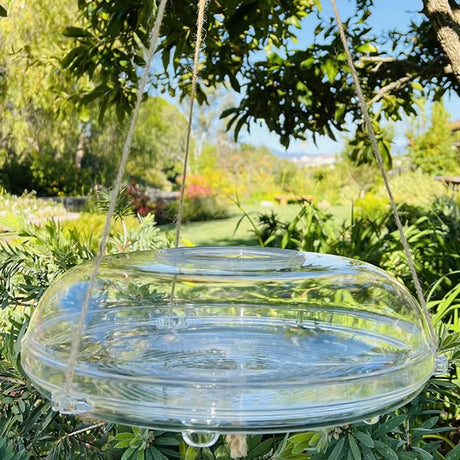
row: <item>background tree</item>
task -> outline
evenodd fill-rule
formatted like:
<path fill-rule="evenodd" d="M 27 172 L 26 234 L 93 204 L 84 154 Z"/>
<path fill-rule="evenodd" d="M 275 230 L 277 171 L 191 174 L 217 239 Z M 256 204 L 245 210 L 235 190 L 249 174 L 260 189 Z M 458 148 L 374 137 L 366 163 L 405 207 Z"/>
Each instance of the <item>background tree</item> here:
<path fill-rule="evenodd" d="M 64 106 L 58 102 L 67 98 L 70 90 L 70 83 L 58 64 L 57 56 L 61 55 L 69 49 L 69 44 L 59 31 L 67 24 L 75 19 L 77 8 L 73 1 L 68 0 L 51 5 L 42 0 L 38 0 L 32 3 L 18 2 L 11 2 L 8 17 L 2 20 L 2 32 L 0 39 L 0 161 L 2 168 L 2 182 L 11 190 L 19 193 L 25 188 L 31 188 L 35 176 L 35 186 L 39 186 L 44 179 L 45 172 L 56 178 L 69 169 L 77 150 L 82 127 L 79 111 L 70 105 Z M 58 158 L 63 165 L 60 171 L 52 169 L 52 162 Z"/>
<path fill-rule="evenodd" d="M 186 134 L 186 119 L 176 106 L 160 98 L 149 98 L 141 108 L 131 151 L 130 160 L 127 166 L 127 173 L 138 181 L 142 181 L 159 188 L 171 187 L 167 180 L 167 174 L 180 173 Z"/>
<path fill-rule="evenodd" d="M 460 151 L 456 144 L 460 138 L 453 130 L 453 125 L 449 121 L 449 116 L 442 102 L 438 102 L 433 105 L 431 112 L 431 124 L 425 132 L 419 133 L 414 130 L 408 133 L 409 147 L 409 154 L 412 163 L 426 173 L 434 175 L 438 174 L 456 174 L 460 172 Z"/>
<path fill-rule="evenodd" d="M 334 20 L 321 11 L 321 0 L 251 0 L 220 2 L 213 0 L 208 3 L 204 51 L 200 67 L 201 85 L 205 87 L 227 86 L 240 94 L 235 105 L 222 113 L 237 136 L 243 127 L 249 128 L 253 123 L 264 122 L 270 130 L 278 134 L 282 144 L 288 146 L 291 139 L 324 134 L 333 137 L 361 117 Z M 367 20 L 372 13 L 374 0 L 353 0 L 344 21 L 365 94 L 377 125 L 386 120 L 399 120 L 405 114 L 415 114 L 414 102 L 422 95 L 430 99 L 442 96 L 446 91 L 460 93 L 459 63 L 460 47 L 455 45 L 459 39 L 458 3 L 454 0 L 426 0 L 418 21 L 409 23 L 405 30 L 392 30 L 384 37 L 377 37 L 367 25 Z M 78 3 L 84 20 L 84 27 L 67 29 L 67 34 L 75 38 L 75 46 L 62 62 L 77 78 L 90 75 L 96 86 L 92 89 L 81 93 L 83 99 L 99 98 L 102 113 L 110 102 L 116 103 L 120 114 L 129 112 L 133 103 L 133 89 L 138 81 L 137 67 L 143 63 L 143 48 L 156 2 L 136 0 L 128 3 L 120 1 L 85 0 Z M 162 30 L 160 55 L 163 68 L 155 76 L 154 83 L 158 88 L 183 95 L 189 90 L 191 74 L 189 65 L 194 46 L 196 1 L 178 0 L 169 4 Z M 310 43 L 300 45 L 298 38 L 303 26 L 313 31 Z M 197 100 L 204 102 L 207 94 L 200 85 Z"/>
<path fill-rule="evenodd" d="M 74 81 L 71 75 L 63 71 L 59 61 L 70 49 L 72 42 L 62 34 L 63 30 L 75 21 L 78 12 L 76 3 L 72 0 L 50 4 L 40 0 L 32 3 L 12 2 L 8 17 L 2 20 L 2 33 L 0 37 L 0 184 L 12 193 L 20 194 L 25 190 L 35 190 L 39 195 L 86 194 L 95 183 L 106 185 L 112 183 L 121 151 L 125 126 L 117 123 L 114 105 L 107 111 L 105 119 L 101 120 L 92 101 L 72 98 Z M 147 98 L 141 112 L 138 127 L 136 131 L 128 174 L 135 177 L 141 176 L 152 185 L 164 188 L 169 184 L 163 171 L 174 166 L 178 161 L 177 155 L 182 151 L 185 134 L 185 121 L 178 108 L 159 98 Z M 79 81 L 81 87 L 91 88 L 94 84 L 86 78 Z"/>
<path fill-rule="evenodd" d="M 185 139 L 186 125 L 185 118 L 176 106 L 161 98 L 148 97 L 141 107 L 132 145 L 130 159 L 127 166 L 127 178 L 140 183 L 144 183 L 157 188 L 170 188 L 171 184 L 167 177 L 170 171 L 180 171 L 180 166 Z M 85 141 L 85 155 L 82 161 L 82 166 L 97 170 L 104 185 L 108 185 L 113 182 L 120 159 L 124 140 L 125 132 L 118 122 L 114 110 L 109 110 L 102 121 L 96 120 L 88 124 L 88 129 Z"/>

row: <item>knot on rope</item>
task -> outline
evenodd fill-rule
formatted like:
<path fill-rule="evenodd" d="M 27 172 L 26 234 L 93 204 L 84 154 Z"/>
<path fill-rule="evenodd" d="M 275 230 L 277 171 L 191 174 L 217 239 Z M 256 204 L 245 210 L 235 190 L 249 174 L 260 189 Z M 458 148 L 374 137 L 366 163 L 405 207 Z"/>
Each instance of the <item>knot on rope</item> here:
<path fill-rule="evenodd" d="M 247 455 L 247 436 L 243 434 L 232 434 L 226 436 L 226 442 L 228 443 L 230 450 L 230 455 L 232 459 L 236 459 L 248 456 Z"/>

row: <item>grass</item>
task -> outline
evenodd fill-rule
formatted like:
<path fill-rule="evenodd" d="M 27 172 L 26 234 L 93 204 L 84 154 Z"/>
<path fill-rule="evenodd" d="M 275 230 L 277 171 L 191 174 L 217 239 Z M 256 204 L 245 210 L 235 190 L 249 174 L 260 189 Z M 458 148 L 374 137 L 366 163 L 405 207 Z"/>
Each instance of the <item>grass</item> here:
<path fill-rule="evenodd" d="M 229 218 L 202 222 L 187 222 L 182 225 L 180 245 L 207 246 L 235 246 L 239 245 L 248 246 L 258 244 L 250 221 L 246 218 L 242 218 L 243 214 L 235 205 L 229 209 Z M 292 204 L 285 206 L 274 206 L 268 207 L 252 205 L 244 205 L 243 209 L 248 214 L 255 224 L 257 224 L 259 215 L 273 212 L 282 220 L 290 222 L 300 210 L 300 205 Z M 104 215 L 82 213 L 79 219 L 68 221 L 63 221 L 60 225 L 64 228 L 73 227 L 88 232 L 92 232 L 95 238 L 100 238 L 105 220 Z M 350 206 L 332 206 L 326 210 L 334 215 L 336 222 L 340 223 L 345 219 L 350 217 Z M 162 235 L 165 239 L 170 238 L 174 239 L 175 229 L 173 225 L 165 225 L 159 227 Z M 127 227 L 139 225 L 136 217 L 127 217 L 126 222 Z M 121 232 L 120 222 L 114 222 L 111 228 L 112 233 Z"/>
<path fill-rule="evenodd" d="M 254 234 L 252 226 L 248 218 L 242 218 L 242 212 L 235 206 L 230 209 L 230 218 L 203 222 L 184 223 L 181 230 L 181 245 L 211 246 L 214 245 L 218 246 L 243 245 L 257 245 L 257 239 Z M 291 221 L 301 209 L 300 205 L 275 206 L 267 207 L 252 205 L 243 206 L 244 211 L 248 214 L 255 224 L 257 224 L 259 215 L 273 212 L 283 221 Z M 327 210 L 333 215 L 338 223 L 350 217 L 350 206 L 332 206 Z M 161 228 L 166 232 L 175 232 L 174 226 L 165 226 Z"/>
<path fill-rule="evenodd" d="M 243 218 L 242 211 L 235 206 L 231 206 L 229 210 L 229 217 L 224 219 L 200 222 L 194 222 L 184 223 L 181 230 L 181 245 L 210 246 L 257 245 L 257 239 L 254 234 L 252 225 L 248 218 Z M 100 238 L 106 217 L 100 214 L 82 213 L 78 219 L 60 222 L 61 228 L 65 231 L 70 228 L 75 228 L 85 233 L 92 233 L 96 240 Z M 243 209 L 250 217 L 254 224 L 258 224 L 258 215 L 274 212 L 281 220 L 289 222 L 294 218 L 301 209 L 300 205 L 292 204 L 285 206 L 276 205 L 268 207 L 253 205 L 244 205 Z M 330 206 L 327 211 L 334 215 L 336 222 L 340 223 L 350 217 L 350 206 Z M 173 225 L 159 226 L 161 237 L 174 239 L 175 229 Z M 125 220 L 128 228 L 138 226 L 138 218 L 128 216 Z M 112 223 L 111 230 L 113 234 L 121 232 L 122 227 L 119 221 Z M 11 237 L 13 233 L 5 234 Z"/>

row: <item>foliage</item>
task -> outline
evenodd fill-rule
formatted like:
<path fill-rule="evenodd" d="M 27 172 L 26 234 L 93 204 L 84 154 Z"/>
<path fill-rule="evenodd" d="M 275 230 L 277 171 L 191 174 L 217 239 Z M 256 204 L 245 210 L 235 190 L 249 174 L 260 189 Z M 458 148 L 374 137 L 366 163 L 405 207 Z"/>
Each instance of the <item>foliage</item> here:
<path fill-rule="evenodd" d="M 308 211 L 303 210 L 301 219 L 297 217 L 294 222 L 284 222 L 273 215 L 267 214 L 260 216 L 259 225 L 263 243 L 314 250 L 321 248 L 322 251 L 333 252 L 346 256 L 359 258 L 384 267 L 410 285 L 410 278 L 399 237 L 388 203 L 378 194 L 369 193 L 362 199 L 358 199 L 349 220 L 338 229 L 328 215 L 314 204 Z M 428 195 L 424 194 L 426 200 L 417 206 L 400 203 L 400 214 L 416 260 L 417 267 L 423 280 L 428 286 L 444 275 L 451 272 L 458 265 L 458 255 L 460 248 L 458 234 L 459 205 L 455 200 L 447 195 L 441 195 L 428 201 Z M 323 242 L 319 246 L 302 244 L 304 239 Z M 317 226 L 313 228 L 309 227 L 309 219 L 316 215 Z M 323 232 L 323 238 L 315 238 L 316 232 Z M 415 195 L 424 191 L 415 190 Z M 421 178 L 422 182 L 427 179 Z"/>
<path fill-rule="evenodd" d="M 277 247 L 315 252 L 326 252 L 328 241 L 332 238 L 333 232 L 330 222 L 332 215 L 323 213 L 313 202 L 308 205 L 301 207 L 297 216 L 289 222 L 281 222 L 274 213 L 260 215 L 259 220 L 259 242 L 264 246 L 270 245 Z"/>
<path fill-rule="evenodd" d="M 20 159 L 13 154 L 6 159 L 0 172 L 0 185 L 13 194 L 20 195 L 27 191 L 34 191 L 36 195 L 42 197 L 65 196 L 83 196 L 90 192 L 95 184 L 101 182 L 97 168 L 84 166 L 78 168 L 71 159 L 63 158 L 55 158 L 53 153 L 42 152 L 40 153 L 31 153 Z"/>
<path fill-rule="evenodd" d="M 433 104 L 431 116 L 431 126 L 424 132 L 420 134 L 413 133 L 408 133 L 409 143 L 409 154 L 413 164 L 427 174 L 437 175 L 448 174 L 457 174 L 460 170 L 460 152 L 456 144 L 460 137 L 454 133 L 449 122 L 449 115 L 440 101 Z"/>
<path fill-rule="evenodd" d="M 254 229 L 261 245 L 268 245 L 312 251 L 335 253 L 339 255 L 363 260 L 378 266 L 391 272 L 409 286 L 412 282 L 399 234 L 389 207 L 379 209 L 376 214 L 357 217 L 353 212 L 350 221 L 345 221 L 338 229 L 333 224 L 331 216 L 316 206 L 315 202 L 303 207 L 295 218 L 289 222 L 282 222 L 274 213 L 259 215 L 258 224 L 254 223 Z M 436 295 L 441 297 L 446 293 L 446 289 L 460 282 L 459 272 L 454 272 L 459 263 L 460 245 L 460 205 L 452 198 L 442 197 L 433 201 L 429 209 L 400 205 L 399 211 L 412 252 L 417 270 L 426 288 L 436 284 L 438 288 Z"/>
<path fill-rule="evenodd" d="M 345 131 L 350 120 L 359 122 L 360 115 L 346 60 L 334 21 L 322 7 L 321 0 L 298 0 L 286 3 L 279 0 L 246 0 L 242 2 L 209 2 L 204 45 L 206 52 L 200 61 L 200 83 L 197 96 L 199 103 L 206 100 L 205 88 L 217 88 L 222 84 L 240 94 L 236 104 L 222 112 L 237 136 L 240 131 L 262 121 L 279 136 L 281 143 L 287 146 L 292 138 L 304 139 L 306 135 L 325 134 L 333 138 L 336 130 Z M 448 90 L 458 93 L 460 84 L 451 68 L 446 52 L 436 39 L 437 20 L 458 34 L 456 22 L 447 16 L 433 18 L 427 7 L 418 13 L 418 18 L 403 30 L 388 31 L 385 36 L 375 34 L 366 23 L 373 10 L 373 0 L 355 0 L 343 20 L 366 98 L 370 103 L 376 127 L 385 120 L 400 120 L 403 114 L 415 114 L 415 101 L 421 96 L 438 97 Z M 63 60 L 63 65 L 79 78 L 89 76 L 95 85 L 90 91 L 83 87 L 79 97 L 81 101 L 99 99 L 102 113 L 108 104 L 115 103 L 120 114 L 129 112 L 133 104 L 133 92 L 139 77 L 134 68 L 143 64 L 142 51 L 147 42 L 150 18 L 157 2 L 85 0 L 78 3 L 84 19 L 82 27 L 67 28 L 67 35 L 74 38 L 74 47 Z M 175 94 L 178 88 L 181 95 L 188 94 L 191 81 L 190 58 L 193 54 L 196 22 L 196 2 L 181 0 L 168 7 L 163 23 L 159 53 L 163 63 L 154 80 L 157 87 Z M 297 45 L 301 30 L 308 29 L 314 32 L 311 42 L 301 47 Z"/>
<path fill-rule="evenodd" d="M 26 190 L 34 190 L 39 196 L 76 195 L 87 194 L 95 184 L 106 186 L 112 183 L 121 155 L 126 126 L 118 122 L 114 110 L 108 110 L 103 121 L 99 119 L 97 112 L 89 99 L 83 105 L 68 98 L 75 85 L 74 77 L 62 71 L 59 61 L 73 43 L 61 33 L 65 27 L 78 21 L 77 2 L 70 0 L 51 4 L 40 0 L 33 3 L 13 2 L 7 19 L 2 22 L 2 35 L 0 39 L 0 184 L 11 193 L 20 195 Z M 175 168 L 180 159 L 185 133 L 185 119 L 177 107 L 160 98 L 146 97 L 141 109 L 133 141 L 131 156 L 127 168 L 128 177 L 139 178 L 161 189 L 171 188 L 171 183 L 167 180 L 165 170 Z M 86 88 L 91 88 L 91 82 L 85 77 L 78 82 Z"/>
<path fill-rule="evenodd" d="M 429 208 L 436 199 L 444 199 L 440 197 L 452 197 L 452 195 L 446 187 L 432 176 L 424 173 L 419 169 L 414 171 L 410 170 L 397 174 L 393 174 L 389 176 L 389 181 L 396 203 L 401 204 L 405 204 L 422 208 Z M 387 201 L 387 193 L 382 184 L 378 187 L 374 187 L 371 193 L 375 194 L 376 199 Z M 357 200 L 356 205 L 361 207 L 361 203 Z"/>
<path fill-rule="evenodd" d="M 189 176 L 188 182 L 195 176 L 200 176 L 202 185 L 210 188 L 217 197 L 230 201 L 236 194 L 246 202 L 258 203 L 262 200 L 273 200 L 275 195 L 287 192 L 303 193 L 304 189 L 309 186 L 306 172 L 289 160 L 279 158 L 265 147 L 258 147 L 246 144 L 233 145 L 228 142 L 221 141 L 216 145 L 207 144 L 200 154 L 196 155 L 192 162 L 193 174 Z"/>
<path fill-rule="evenodd" d="M 59 415 L 52 411 L 49 403 L 39 395 L 22 372 L 19 357 L 19 345 L 30 315 L 46 287 L 64 271 L 93 257 L 97 248 L 92 235 L 74 227 L 68 227 L 64 230 L 52 219 L 41 225 L 26 223 L 21 214 L 2 219 L 2 224 L 13 230 L 16 239 L 8 241 L 0 241 L 0 303 L 2 307 L 0 318 L 0 381 L 1 391 L 0 438 L 6 439 L 9 447 L 0 442 L 0 449 L 14 449 L 18 458 L 46 458 L 58 460 L 83 458 L 94 459 L 119 459 L 120 446 L 116 446 L 115 437 L 128 429 Z M 111 252 L 148 249 L 161 244 L 151 218 L 140 221 L 140 225 L 124 234 L 110 235 L 107 248 Z M 153 451 L 151 444 L 155 444 L 152 438 L 148 448 L 135 445 L 137 451 Z M 159 450 L 166 449 L 167 444 L 162 444 L 158 435 Z"/>
<path fill-rule="evenodd" d="M 150 198 L 133 179 L 128 187 L 126 187 L 125 192 L 129 200 L 131 205 L 134 209 L 135 213 L 139 215 L 144 217 L 150 213 L 154 209 L 154 205 L 150 202 Z"/>
<path fill-rule="evenodd" d="M 1 180 L 5 187 L 20 195 L 25 189 L 32 190 L 31 183 L 26 181 L 34 176 L 30 168 L 35 160 L 35 167 L 40 170 L 41 164 L 37 157 L 51 155 L 66 164 L 71 163 L 77 148 L 80 130 L 80 117 L 78 109 L 69 106 L 65 107 L 57 101 L 67 96 L 70 86 L 67 77 L 57 68 L 55 56 L 63 53 L 66 48 L 65 38 L 55 33 L 67 22 L 75 20 L 77 9 L 75 3 L 70 0 L 51 5 L 42 0 L 31 3 L 11 2 L 8 18 L 2 22 L 2 35 L 0 39 L 0 126 L 0 165 L 5 166 Z"/>
<path fill-rule="evenodd" d="M 56 158 L 52 155 L 42 153 L 39 155 L 33 155 L 30 170 L 32 177 L 26 187 L 37 192 L 37 196 L 83 196 L 89 193 L 95 184 L 99 182 L 99 176 L 94 169 L 83 167 L 77 167 L 73 161 Z"/>
<path fill-rule="evenodd" d="M 193 199 L 186 199 L 184 202 L 183 222 L 193 221 L 202 221 L 228 218 L 228 212 L 225 204 L 220 201 L 216 196 L 208 196 L 206 197 L 200 197 Z M 174 213 L 174 207 L 171 208 L 173 215 Z"/>
<path fill-rule="evenodd" d="M 369 135 L 363 124 L 359 124 L 355 133 L 355 137 L 348 141 L 345 151 L 346 158 L 354 164 L 358 166 L 369 164 L 378 164 L 374 153 L 372 144 L 370 140 Z M 374 130 L 376 137 L 377 144 L 379 152 L 387 169 L 391 169 L 392 165 L 391 147 L 393 134 L 389 128 L 384 129 L 379 127 L 378 123 L 375 123 Z"/>
<path fill-rule="evenodd" d="M 130 159 L 127 166 L 127 174 L 139 182 L 161 189 L 171 188 L 171 184 L 166 178 L 166 169 L 179 171 L 182 161 L 186 132 L 186 119 L 176 106 L 158 97 L 149 97 L 143 103 L 140 110 L 130 154 Z"/>
<path fill-rule="evenodd" d="M 184 203 L 182 211 L 182 222 L 195 221 L 202 221 L 226 218 L 228 214 L 226 203 L 221 200 L 206 183 L 206 178 L 198 175 L 190 175 L 187 179 L 186 186 L 184 192 Z M 178 203 L 176 202 L 169 207 L 170 221 L 174 221 L 178 212 Z"/>

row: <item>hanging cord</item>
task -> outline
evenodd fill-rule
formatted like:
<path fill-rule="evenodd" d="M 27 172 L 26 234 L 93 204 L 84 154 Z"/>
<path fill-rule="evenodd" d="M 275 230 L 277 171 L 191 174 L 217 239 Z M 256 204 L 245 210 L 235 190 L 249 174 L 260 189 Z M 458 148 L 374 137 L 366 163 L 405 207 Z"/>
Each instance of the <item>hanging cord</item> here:
<path fill-rule="evenodd" d="M 120 190 L 130 151 L 134 133 L 144 92 L 146 87 L 149 74 L 165 11 L 166 5 L 168 0 L 161 0 L 152 30 L 146 63 L 138 89 L 136 101 L 128 133 L 123 148 L 121 160 L 111 196 L 109 207 L 97 254 L 94 260 L 94 265 L 90 277 L 88 287 L 82 307 L 79 322 L 75 331 L 73 337 L 65 374 L 65 395 L 69 396 L 72 389 L 76 363 L 85 326 L 90 300 L 93 293 L 98 273 L 102 258 L 105 252 L 111 222 Z"/>
<path fill-rule="evenodd" d="M 195 44 L 195 48 L 192 79 L 190 97 L 190 103 L 188 119 L 187 131 L 183 164 L 182 181 L 180 191 L 180 195 L 178 211 L 176 219 L 176 225 L 175 248 L 179 246 L 184 204 L 185 188 L 189 157 L 191 139 L 192 127 L 193 113 L 196 96 L 196 92 L 198 76 L 200 50 L 202 39 L 202 34 L 205 17 L 205 12 L 207 4 L 207 0 L 199 0 L 198 8 L 197 29 Z"/>
<path fill-rule="evenodd" d="M 178 249 L 180 242 L 180 235 L 182 223 L 184 204 L 186 182 L 190 148 L 194 105 L 196 97 L 196 91 L 198 78 L 199 58 L 203 32 L 203 26 L 205 18 L 205 13 L 207 4 L 207 0 L 199 0 L 198 6 L 197 25 L 197 31 L 195 41 L 195 50 L 193 64 L 189 111 L 187 123 L 187 129 L 184 152 L 182 178 L 178 210 L 176 217 L 176 232 L 175 236 L 174 247 Z M 177 278 L 174 277 L 171 288 L 170 302 L 171 306 L 173 305 Z"/>
<path fill-rule="evenodd" d="M 437 338 L 428 310 L 421 285 L 417 273 L 411 252 L 397 208 L 389 182 L 382 156 L 379 150 L 375 133 L 358 76 L 348 44 L 343 24 L 340 17 L 335 0 L 331 0 L 340 36 L 351 72 L 362 113 L 372 146 L 374 154 L 379 166 L 384 183 L 391 205 L 391 207 L 406 257 L 416 291 L 419 302 L 428 325 L 433 339 L 436 343 Z"/>

